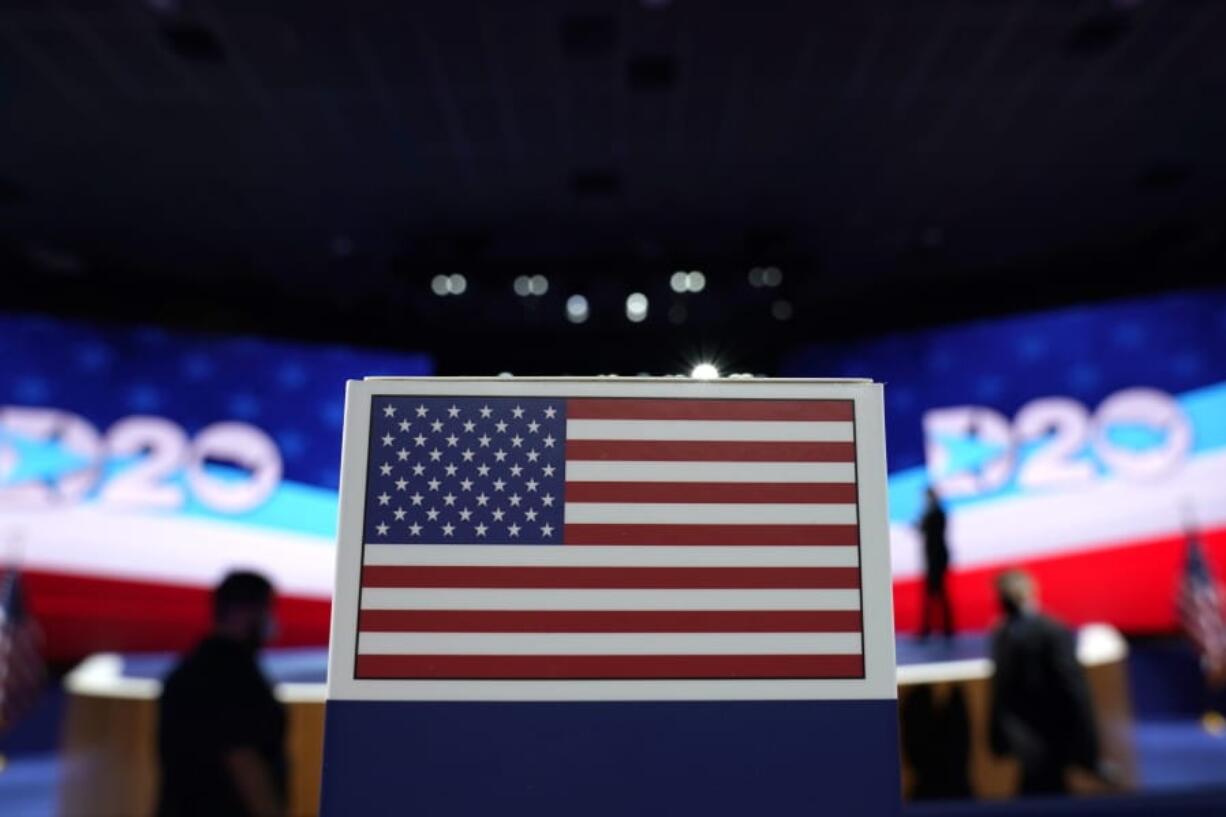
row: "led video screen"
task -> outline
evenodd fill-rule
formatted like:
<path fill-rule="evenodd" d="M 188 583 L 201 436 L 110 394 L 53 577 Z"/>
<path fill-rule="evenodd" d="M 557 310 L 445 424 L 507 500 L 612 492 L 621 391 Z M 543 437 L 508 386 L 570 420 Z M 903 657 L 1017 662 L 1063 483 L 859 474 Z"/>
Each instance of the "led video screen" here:
<path fill-rule="evenodd" d="M 66 660 L 98 649 L 171 649 L 190 644 L 206 624 L 208 588 L 228 569 L 247 566 L 268 573 L 280 591 L 281 644 L 326 644 L 333 569 L 338 470 L 345 379 L 381 374 L 426 375 L 433 367 L 425 354 L 394 354 L 248 338 L 180 334 L 156 328 L 114 328 L 33 316 L 0 316 L 0 537 L 0 561 L 22 565 L 32 611 L 45 632 L 48 654 Z"/>
<path fill-rule="evenodd" d="M 868 376 L 885 382 L 890 490 L 891 539 L 897 622 L 903 632 L 919 627 L 923 544 L 917 528 L 926 485 L 935 485 L 949 513 L 949 543 L 953 561 L 951 586 L 959 628 L 988 627 L 995 615 L 992 579 L 1006 566 L 1024 565 L 1038 577 L 1046 606 L 1073 622 L 1106 621 L 1130 632 L 1164 632 L 1177 627 L 1176 598 L 1189 531 L 1196 531 L 1220 577 L 1226 566 L 1226 290 L 1213 290 L 1069 309 L 909 333 L 860 342 L 801 348 L 786 362 L 782 374 L 794 376 Z"/>

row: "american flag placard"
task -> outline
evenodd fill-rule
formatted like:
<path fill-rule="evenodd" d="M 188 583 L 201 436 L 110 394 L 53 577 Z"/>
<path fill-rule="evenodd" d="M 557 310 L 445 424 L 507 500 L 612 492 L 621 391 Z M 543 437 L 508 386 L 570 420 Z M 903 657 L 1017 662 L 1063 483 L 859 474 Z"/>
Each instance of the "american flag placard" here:
<path fill-rule="evenodd" d="M 868 631 L 890 621 L 883 501 L 866 515 L 864 504 L 884 495 L 879 461 L 865 475 L 862 458 L 881 458 L 880 415 L 856 407 L 880 393 L 870 384 L 697 383 L 686 381 L 519 381 L 373 380 L 351 386 L 343 482 L 341 547 L 331 684 L 358 697 L 475 695 L 549 697 L 594 695 L 739 697 L 842 694 L 888 663 L 892 682 L 893 650 Z"/>

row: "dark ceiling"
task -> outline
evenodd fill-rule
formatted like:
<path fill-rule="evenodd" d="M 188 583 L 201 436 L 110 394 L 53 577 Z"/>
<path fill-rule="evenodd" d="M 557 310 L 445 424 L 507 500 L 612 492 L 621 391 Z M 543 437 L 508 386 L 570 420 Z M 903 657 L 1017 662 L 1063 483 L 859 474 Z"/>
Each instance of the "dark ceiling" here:
<path fill-rule="evenodd" d="M 634 2 L 234 2 L 230 0 L 4 0 L 0 5 L 0 239 L 10 307 L 429 349 L 447 372 L 666 370 L 701 347 L 763 371 L 789 343 L 1222 279 L 1226 256 L 1226 4 L 1218 0 L 881 0 L 849 3 L 686 0 Z M 667 283 L 675 269 L 702 269 L 710 283 L 702 294 L 674 296 Z M 519 274 L 544 274 L 551 284 L 545 298 L 517 298 L 510 283 Z M 567 324 L 562 303 L 575 291 L 590 298 L 593 318 L 581 327 Z M 652 299 L 647 321 L 633 326 L 624 318 L 624 296 L 635 289 Z M 747 286 L 748 269 L 778 265 L 785 283 L 770 291 Z M 433 275 L 465 274 L 465 295 L 439 298 L 429 290 Z M 793 307 L 789 322 L 771 317 L 777 299 Z"/>

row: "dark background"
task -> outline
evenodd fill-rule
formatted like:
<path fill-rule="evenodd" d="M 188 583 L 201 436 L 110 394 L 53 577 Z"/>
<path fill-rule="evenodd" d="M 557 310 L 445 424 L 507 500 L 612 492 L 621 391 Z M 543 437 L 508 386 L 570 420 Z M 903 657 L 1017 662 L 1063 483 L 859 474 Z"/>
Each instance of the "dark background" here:
<path fill-rule="evenodd" d="M 875 0 L 871 2 L 365 2 L 189 0 L 5 0 L 0 6 L 0 253 L 7 309 L 427 350 L 442 374 L 676 372 L 713 355 L 728 369 L 768 373 L 796 344 L 1210 282 L 1225 279 L 1226 5 L 1214 0 Z M 678 297 L 667 286 L 674 270 L 703 270 L 706 291 Z M 624 318 L 625 295 L 638 289 L 651 298 L 648 320 L 633 325 Z M 548 295 L 520 299 L 511 283 L 520 274 L 548 276 Z M 433 296 L 432 276 L 459 273 L 468 279 L 463 296 Z M 562 305 L 576 291 L 591 300 L 592 319 L 571 326 Z M 783 271 L 779 288 L 751 288 L 747 271 L 769 264 Z M 780 299 L 792 307 L 790 321 L 771 317 Z"/>

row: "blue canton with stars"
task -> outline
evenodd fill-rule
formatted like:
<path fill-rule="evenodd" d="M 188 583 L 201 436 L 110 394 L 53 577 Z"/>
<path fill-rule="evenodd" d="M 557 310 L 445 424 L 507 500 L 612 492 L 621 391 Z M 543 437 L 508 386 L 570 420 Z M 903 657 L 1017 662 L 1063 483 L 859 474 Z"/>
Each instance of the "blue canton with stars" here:
<path fill-rule="evenodd" d="M 562 544 L 565 467 L 565 400 L 534 398 L 446 397 L 375 397 L 372 404 L 365 524 L 366 543 L 433 544 Z"/>

